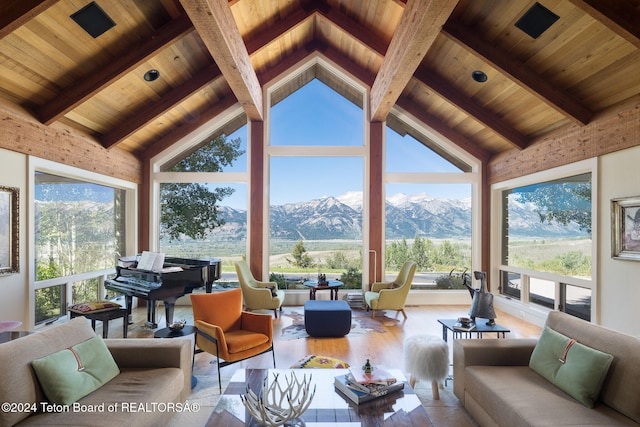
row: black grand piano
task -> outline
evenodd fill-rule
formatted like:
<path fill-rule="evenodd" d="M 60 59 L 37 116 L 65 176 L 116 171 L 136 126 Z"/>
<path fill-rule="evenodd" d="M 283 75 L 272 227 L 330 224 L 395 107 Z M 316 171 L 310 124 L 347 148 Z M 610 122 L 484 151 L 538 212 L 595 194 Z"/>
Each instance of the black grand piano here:
<path fill-rule="evenodd" d="M 131 315 L 132 301 L 133 297 L 141 298 L 147 300 L 147 326 L 157 328 L 155 302 L 159 300 L 164 301 L 167 326 L 173 323 L 173 319 L 175 303 L 179 297 L 192 292 L 195 288 L 205 287 L 207 293 L 211 292 L 214 281 L 220 279 L 221 269 L 221 260 L 217 258 L 194 259 L 171 257 L 165 257 L 162 272 L 143 270 L 137 269 L 136 262 L 116 266 L 116 277 L 105 280 L 105 288 L 124 295 L 127 311 Z"/>

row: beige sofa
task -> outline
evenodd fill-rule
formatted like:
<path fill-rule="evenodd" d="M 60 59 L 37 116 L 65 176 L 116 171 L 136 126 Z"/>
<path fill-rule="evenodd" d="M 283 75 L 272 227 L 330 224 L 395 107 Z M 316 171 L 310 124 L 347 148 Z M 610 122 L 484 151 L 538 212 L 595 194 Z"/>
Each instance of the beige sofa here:
<path fill-rule="evenodd" d="M 84 317 L 79 317 L 41 332 L 26 336 L 0 345 L 0 401 L 3 405 L 0 415 L 0 427 L 16 425 L 24 426 L 37 425 L 110 426 L 118 425 L 147 426 L 166 425 L 175 414 L 174 403 L 184 403 L 190 391 L 191 382 L 192 342 L 186 339 L 106 339 L 106 344 L 121 373 L 95 391 L 82 398 L 66 412 L 56 411 L 56 407 L 46 405 L 47 400 L 31 365 L 31 361 L 70 347 L 94 337 L 95 333 Z"/>
<path fill-rule="evenodd" d="M 583 426 L 640 426 L 640 363 L 638 358 L 640 353 L 640 339 L 599 326 L 560 312 L 551 312 L 546 323 L 549 328 L 575 340 L 579 343 L 612 355 L 613 360 L 606 376 L 598 399 L 592 409 L 581 404 L 530 368 L 529 361 L 537 339 L 502 339 L 456 340 L 453 345 L 453 359 L 454 393 L 477 422 L 482 426 Z"/>

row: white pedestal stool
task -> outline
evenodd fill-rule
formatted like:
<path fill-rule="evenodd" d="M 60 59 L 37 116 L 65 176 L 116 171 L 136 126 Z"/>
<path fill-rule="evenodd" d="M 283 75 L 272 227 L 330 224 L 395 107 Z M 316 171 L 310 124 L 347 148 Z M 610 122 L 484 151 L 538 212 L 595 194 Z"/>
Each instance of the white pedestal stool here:
<path fill-rule="evenodd" d="M 415 335 L 406 338 L 403 345 L 404 349 L 404 363 L 405 371 L 410 374 L 409 383 L 413 389 L 417 379 L 431 381 L 433 394 L 434 399 L 439 400 L 439 384 L 443 382 L 448 375 L 449 367 L 449 348 L 446 342 L 442 338 L 431 335 Z"/>

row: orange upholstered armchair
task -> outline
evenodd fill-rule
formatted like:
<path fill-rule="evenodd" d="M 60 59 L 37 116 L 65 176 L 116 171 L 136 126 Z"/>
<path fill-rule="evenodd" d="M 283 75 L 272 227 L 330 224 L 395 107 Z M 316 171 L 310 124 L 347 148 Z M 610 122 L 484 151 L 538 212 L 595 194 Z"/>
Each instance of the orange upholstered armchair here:
<path fill-rule="evenodd" d="M 231 290 L 206 294 L 191 294 L 191 298 L 196 330 L 196 345 L 200 350 L 216 356 L 219 385 L 221 393 L 221 383 L 220 368 L 270 351 L 273 355 L 273 363 L 275 369 L 275 354 L 273 350 L 273 333 L 272 318 L 270 314 L 251 313 L 242 311 L 242 292 L 240 288 Z"/>

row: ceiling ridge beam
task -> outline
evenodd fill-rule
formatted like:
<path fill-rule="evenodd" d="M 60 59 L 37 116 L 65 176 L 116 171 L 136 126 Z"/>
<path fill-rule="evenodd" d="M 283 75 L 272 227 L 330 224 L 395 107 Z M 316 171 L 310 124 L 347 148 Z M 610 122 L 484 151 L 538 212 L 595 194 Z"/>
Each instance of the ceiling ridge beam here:
<path fill-rule="evenodd" d="M 0 6 L 0 40 L 43 12 L 60 1 L 58 0 L 3 0 Z"/>
<path fill-rule="evenodd" d="M 544 102 L 559 113 L 581 124 L 587 124 L 593 116 L 593 112 L 559 89 L 555 87 L 548 81 L 527 68 L 525 64 L 511 58 L 505 53 L 494 47 L 492 43 L 482 40 L 477 33 L 473 33 L 467 28 L 457 22 L 449 20 L 442 29 L 444 34 L 503 73 L 510 79 Z"/>
<path fill-rule="evenodd" d="M 57 120 L 65 114 L 84 102 L 100 91 L 166 48 L 173 42 L 195 30 L 186 16 L 183 16 L 166 24 L 157 31 L 135 49 L 129 49 L 122 55 L 116 58 L 99 72 L 80 81 L 76 85 L 66 88 L 56 98 L 37 109 L 36 114 L 43 123 L 48 125 Z"/>
<path fill-rule="evenodd" d="M 508 125 L 495 114 L 490 111 L 453 87 L 450 82 L 438 75 L 434 71 L 426 69 L 425 67 L 420 67 L 414 75 L 416 79 L 453 105 L 503 138 L 515 147 L 519 149 L 525 149 L 529 144 L 528 139 L 522 134 L 512 127 Z"/>
<path fill-rule="evenodd" d="M 139 130 L 144 126 L 176 106 L 184 100 L 216 79 L 221 77 L 222 75 L 217 65 L 213 64 L 201 70 L 179 86 L 174 88 L 166 94 L 162 95 L 159 101 L 153 103 L 140 111 L 134 113 L 128 118 L 118 124 L 118 126 L 101 138 L 102 145 L 106 148 L 111 148 Z"/>
<path fill-rule="evenodd" d="M 295 67 L 316 52 L 339 67 L 346 73 L 366 86 L 371 86 L 376 76 L 361 67 L 355 65 L 345 56 L 334 48 L 318 40 L 315 40 L 302 47 L 297 49 L 282 59 L 278 64 L 258 76 L 263 85 L 267 85 L 273 80 L 277 78 L 288 70 Z"/>
<path fill-rule="evenodd" d="M 139 157 L 143 162 L 148 161 L 153 157 L 159 154 L 163 151 L 169 148 L 174 144 L 200 128 L 228 109 L 237 104 L 237 101 L 234 96 L 229 95 L 220 99 L 213 108 L 207 109 L 198 119 L 183 124 L 151 144 L 147 149 L 140 153 Z"/>
<path fill-rule="evenodd" d="M 490 153 L 486 150 L 480 147 L 477 143 L 451 128 L 439 118 L 428 113 L 424 109 L 405 97 L 402 97 L 397 100 L 397 107 L 423 123 L 429 128 L 470 154 L 482 162 L 487 162 L 490 158 Z"/>
<path fill-rule="evenodd" d="M 595 0 L 570 0 L 575 6 L 606 26 L 620 36 L 638 48 L 640 48 L 640 11 L 637 0 L 634 10 L 633 2 L 627 1 Z"/>
<path fill-rule="evenodd" d="M 241 36 L 227 0 L 180 0 L 180 1 L 200 36 L 250 120 L 263 121 L 263 104 L 262 89 L 255 71 L 251 63 L 247 48 Z"/>
<path fill-rule="evenodd" d="M 247 52 L 252 56 L 267 47 L 277 39 L 298 27 L 306 22 L 310 19 L 318 18 L 327 21 L 343 31 L 346 36 L 351 38 L 362 44 L 366 48 L 376 54 L 380 57 L 384 57 L 387 48 L 386 43 L 365 27 L 352 21 L 345 15 L 330 8 L 322 8 L 316 6 L 306 10 L 297 12 L 289 16 L 267 30 L 246 41 Z"/>
<path fill-rule="evenodd" d="M 370 107 L 371 121 L 383 121 L 394 105 L 436 38 L 444 24 L 457 4 L 459 0 L 414 0 L 408 2 L 397 28 L 393 36 L 371 90 L 370 99 Z"/>

